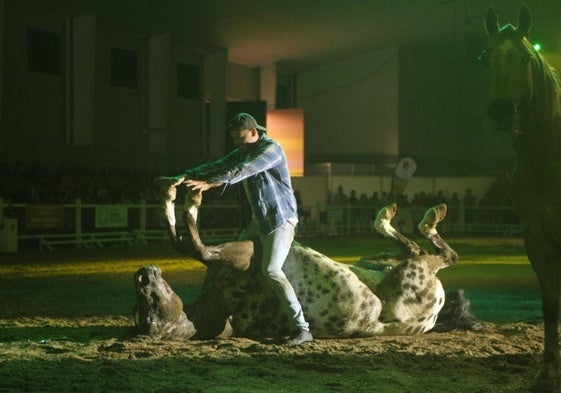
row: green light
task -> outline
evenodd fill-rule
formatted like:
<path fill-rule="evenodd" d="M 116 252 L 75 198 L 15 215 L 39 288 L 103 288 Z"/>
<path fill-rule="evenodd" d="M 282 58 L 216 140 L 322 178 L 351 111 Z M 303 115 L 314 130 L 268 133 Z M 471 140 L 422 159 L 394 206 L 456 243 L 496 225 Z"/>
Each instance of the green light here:
<path fill-rule="evenodd" d="M 533 46 L 533 47 L 536 51 L 540 51 L 541 47 L 542 46 L 538 43 L 535 43 Z"/>

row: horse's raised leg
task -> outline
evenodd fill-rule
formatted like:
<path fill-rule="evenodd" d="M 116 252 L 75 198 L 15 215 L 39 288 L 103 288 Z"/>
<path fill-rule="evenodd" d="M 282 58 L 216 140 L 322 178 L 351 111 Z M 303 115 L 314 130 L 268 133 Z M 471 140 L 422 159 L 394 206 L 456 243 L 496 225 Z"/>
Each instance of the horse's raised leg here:
<path fill-rule="evenodd" d="M 374 225 L 373 225 L 377 232 L 390 239 L 401 249 L 402 255 L 397 257 L 398 259 L 403 258 L 419 256 L 423 251 L 416 243 L 410 240 L 397 231 L 391 224 L 391 222 L 397 211 L 397 203 L 392 203 L 380 209 L 374 221 Z"/>
<path fill-rule="evenodd" d="M 178 241 L 176 226 L 175 207 L 174 202 L 176 198 L 177 192 L 176 186 L 170 186 L 166 188 L 163 188 L 161 192 L 162 196 L 162 200 L 161 204 L 160 209 L 166 221 L 166 226 L 170 240 L 173 244 Z"/>
<path fill-rule="evenodd" d="M 561 268 L 558 254 L 558 250 L 555 245 L 550 245 L 538 239 L 526 230 L 524 241 L 527 254 L 533 268 L 540 284 L 542 300 L 542 311 L 544 322 L 544 348 L 542 364 L 534 383 L 533 388 L 535 392 L 552 392 L 556 391 L 556 379 L 558 371 L 559 361 L 559 346 L 558 342 L 559 336 L 558 330 L 559 316 L 559 299 L 561 295 Z"/>
<path fill-rule="evenodd" d="M 228 242 L 221 244 L 208 246 L 203 243 L 200 237 L 197 225 L 198 210 L 202 203 L 202 193 L 188 190 L 185 196 L 184 205 L 184 213 L 183 217 L 191 238 L 190 242 L 186 241 L 178 234 L 176 229 L 175 202 L 177 194 L 177 187 L 173 185 L 168 187 L 163 187 L 161 192 L 162 198 L 160 209 L 166 221 L 168 233 L 172 246 L 181 253 L 194 257 L 207 266 L 225 266 L 233 268 L 237 270 L 245 270 L 249 267 L 251 259 L 254 253 L 254 244 L 251 240 L 235 242 Z"/>
<path fill-rule="evenodd" d="M 444 204 L 440 204 L 427 210 L 422 220 L 418 225 L 418 228 L 422 235 L 428 239 L 435 249 L 438 255 L 443 257 L 448 265 L 454 264 L 458 259 L 458 255 L 440 236 L 437 230 L 437 225 L 445 218 L 447 211 L 447 206 Z"/>
<path fill-rule="evenodd" d="M 198 210 L 202 203 L 202 193 L 193 191 L 188 189 L 185 199 L 184 206 L 184 213 L 183 217 L 191 238 L 197 258 L 203 263 L 208 266 L 224 266 L 232 268 L 236 270 L 245 270 L 249 268 L 254 252 L 254 242 L 250 240 L 227 242 L 215 245 L 205 245 L 201 240 L 197 225 Z"/>

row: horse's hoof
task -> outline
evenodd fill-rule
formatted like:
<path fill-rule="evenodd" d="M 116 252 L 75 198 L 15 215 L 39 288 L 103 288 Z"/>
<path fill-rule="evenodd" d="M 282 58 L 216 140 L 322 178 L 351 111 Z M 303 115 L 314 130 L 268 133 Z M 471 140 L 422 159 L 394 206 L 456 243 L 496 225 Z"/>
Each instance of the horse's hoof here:
<path fill-rule="evenodd" d="M 436 227 L 438 223 L 442 221 L 445 217 L 447 212 L 447 208 L 446 204 L 440 204 L 428 209 L 418 226 L 419 231 L 426 237 L 430 235 L 436 234 Z"/>
<path fill-rule="evenodd" d="M 385 235 L 386 233 L 384 226 L 388 225 L 396 214 L 397 212 L 397 203 L 392 203 L 380 209 L 377 215 L 375 220 L 373 226 L 376 231 Z"/>

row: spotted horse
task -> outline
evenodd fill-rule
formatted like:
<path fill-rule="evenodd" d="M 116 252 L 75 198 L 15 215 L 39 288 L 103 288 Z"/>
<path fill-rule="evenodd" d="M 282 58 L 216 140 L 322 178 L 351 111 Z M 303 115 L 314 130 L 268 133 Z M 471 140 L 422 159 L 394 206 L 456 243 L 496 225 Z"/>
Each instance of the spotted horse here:
<path fill-rule="evenodd" d="M 362 262 L 353 266 L 337 262 L 310 248 L 294 241 L 283 269 L 297 294 L 315 337 L 330 338 L 368 336 L 384 334 L 411 334 L 428 332 L 435 326 L 439 312 L 445 303 L 444 289 L 436 274 L 439 270 L 455 263 L 459 257 L 438 234 L 437 225 L 446 216 L 446 205 L 442 204 L 429 209 L 417 227 L 434 247 L 435 254 L 427 253 L 392 227 L 390 222 L 396 212 L 397 206 L 393 204 L 380 209 L 374 225 L 377 230 L 400 246 L 403 251 L 399 256 L 386 256 L 381 260 Z M 258 242 L 248 241 L 229 242 L 216 245 L 207 245 L 202 242 L 197 229 L 197 214 L 203 195 L 187 192 L 184 216 L 191 239 L 185 239 L 177 234 L 174 205 L 176 192 L 174 186 L 168 190 L 162 211 L 167 220 L 172 245 L 181 252 L 195 257 L 208 267 L 200 295 L 197 300 L 183 309 L 181 301 L 162 277 L 160 268 L 154 265 L 142 267 L 134 274 L 137 302 L 134 308 L 135 325 L 139 334 L 165 340 L 183 340 L 193 338 L 211 338 L 231 335 L 247 337 L 280 337 L 289 333 L 289 324 L 276 299 L 262 278 L 260 270 Z"/>

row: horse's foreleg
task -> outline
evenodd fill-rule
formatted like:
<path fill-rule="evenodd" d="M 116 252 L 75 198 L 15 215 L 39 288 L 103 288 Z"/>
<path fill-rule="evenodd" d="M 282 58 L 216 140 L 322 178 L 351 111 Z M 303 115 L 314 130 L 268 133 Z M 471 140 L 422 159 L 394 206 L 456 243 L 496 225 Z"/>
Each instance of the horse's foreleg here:
<path fill-rule="evenodd" d="M 189 255 L 195 254 L 194 256 L 201 262 L 207 266 L 216 265 L 229 267 L 238 270 L 245 270 L 249 268 L 254 252 L 254 244 L 252 240 L 242 241 L 227 242 L 215 245 L 207 245 L 202 242 L 197 225 L 198 210 L 202 201 L 202 194 L 189 191 L 185 198 L 183 219 L 190 235 L 193 248 L 186 248 L 184 244 L 179 250 L 185 253 L 185 249 Z"/>
<path fill-rule="evenodd" d="M 180 252 L 187 255 L 193 255 L 193 248 L 189 242 L 184 242 L 181 236 L 177 233 L 176 224 L 175 203 L 177 195 L 177 186 L 173 185 L 163 185 L 161 191 L 161 198 L 160 210 L 166 223 L 166 227 L 170 242 L 173 247 Z M 200 199 L 199 204 L 200 206 Z"/>
<path fill-rule="evenodd" d="M 543 361 L 540 369 L 536 377 L 534 385 L 537 391 L 554 391 L 556 385 L 555 380 L 557 375 L 559 363 L 559 346 L 558 342 L 559 336 L 558 330 L 559 316 L 559 298 L 561 295 L 561 263 L 556 246 L 539 241 L 535 236 L 528 232 L 525 235 L 525 245 L 527 254 L 539 282 L 541 290 L 542 302 L 542 311 L 544 322 L 544 344 Z"/>
<path fill-rule="evenodd" d="M 173 245 L 178 239 L 176 228 L 175 206 L 174 202 L 176 198 L 177 190 L 175 186 L 169 186 L 171 187 L 162 190 L 162 200 L 160 208 L 165 220 L 169 238 Z"/>
<path fill-rule="evenodd" d="M 558 326 L 559 320 L 558 316 L 559 310 L 559 302 L 558 298 L 559 294 L 555 296 L 553 294 L 545 293 L 542 286 L 542 312 L 544 320 L 544 344 L 543 361 L 542 366 L 536 378 L 538 384 L 543 386 L 544 382 L 547 385 L 556 386 L 555 381 L 559 364 Z"/>
<path fill-rule="evenodd" d="M 404 258 L 409 257 L 414 257 L 419 255 L 422 253 L 422 249 L 414 242 L 404 236 L 400 233 L 390 224 L 397 211 L 397 205 L 395 202 L 380 209 L 377 215 L 373 225 L 377 232 L 390 239 L 402 250 Z"/>
<path fill-rule="evenodd" d="M 437 230 L 437 225 L 445 218 L 447 211 L 447 206 L 444 204 L 440 204 L 427 210 L 422 220 L 418 225 L 418 228 L 422 235 L 427 238 L 434 248 L 437 253 L 443 257 L 448 265 L 454 264 L 458 259 L 458 254 L 442 239 Z"/>

